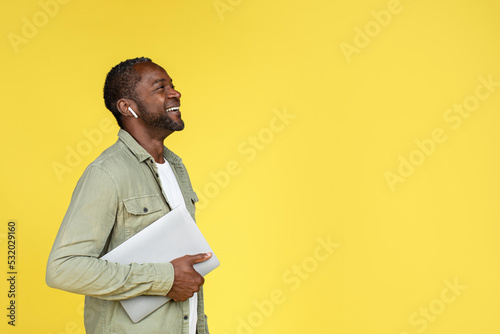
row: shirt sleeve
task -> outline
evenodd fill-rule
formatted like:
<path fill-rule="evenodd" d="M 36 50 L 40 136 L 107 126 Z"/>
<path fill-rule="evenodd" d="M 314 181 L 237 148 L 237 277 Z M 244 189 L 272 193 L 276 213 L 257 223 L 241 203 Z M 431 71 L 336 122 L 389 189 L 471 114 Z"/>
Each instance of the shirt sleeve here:
<path fill-rule="evenodd" d="M 46 275 L 46 282 L 51 287 L 67 291 L 109 300 L 121 300 L 143 295 L 166 295 L 173 285 L 174 271 L 172 263 L 154 263 L 122 265 L 99 259 L 105 249 L 108 240 L 115 224 L 118 205 L 117 187 L 111 176 L 99 167 L 90 166 L 83 174 L 76 187 L 68 209 L 59 230 L 48 260 Z"/>

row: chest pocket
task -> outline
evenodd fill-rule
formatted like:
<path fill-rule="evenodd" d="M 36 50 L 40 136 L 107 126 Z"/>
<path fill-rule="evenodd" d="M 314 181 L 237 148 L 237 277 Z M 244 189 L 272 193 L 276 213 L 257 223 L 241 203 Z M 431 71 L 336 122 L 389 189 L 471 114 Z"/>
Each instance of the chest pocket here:
<path fill-rule="evenodd" d="M 199 199 L 197 195 L 194 191 L 191 191 L 190 194 L 191 200 L 191 202 L 194 206 L 199 200 Z"/>
<path fill-rule="evenodd" d="M 146 195 L 128 198 L 123 200 L 126 214 L 125 221 L 126 238 L 129 238 L 158 219 L 163 216 L 162 209 L 162 203 L 159 195 L 154 194 L 152 195 Z"/>
<path fill-rule="evenodd" d="M 192 190 L 190 190 L 189 193 L 189 199 L 187 207 L 186 207 L 188 211 L 194 219 L 195 213 L 195 205 L 199 200 L 197 194 Z"/>

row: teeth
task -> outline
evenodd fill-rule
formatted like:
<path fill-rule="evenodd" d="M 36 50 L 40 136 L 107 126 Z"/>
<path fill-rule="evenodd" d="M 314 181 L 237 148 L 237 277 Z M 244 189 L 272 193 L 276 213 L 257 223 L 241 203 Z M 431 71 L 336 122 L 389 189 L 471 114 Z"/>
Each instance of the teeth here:
<path fill-rule="evenodd" d="M 167 108 L 166 110 L 167 112 L 174 111 L 178 111 L 179 109 L 179 107 L 170 107 L 172 108 Z"/>

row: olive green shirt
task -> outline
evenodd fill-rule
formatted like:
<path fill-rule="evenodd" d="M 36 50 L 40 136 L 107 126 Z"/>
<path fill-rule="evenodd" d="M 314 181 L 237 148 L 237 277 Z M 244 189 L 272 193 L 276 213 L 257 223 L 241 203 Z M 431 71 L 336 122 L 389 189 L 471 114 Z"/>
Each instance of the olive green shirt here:
<path fill-rule="evenodd" d="M 172 263 L 155 263 L 123 265 L 98 259 L 171 210 L 163 191 L 155 162 L 151 155 L 125 130 L 121 129 L 118 134 L 119 140 L 104 152 L 86 168 L 75 189 L 68 209 L 61 225 L 48 260 L 46 279 L 49 286 L 71 292 L 86 295 L 84 317 L 85 327 L 88 334 L 114 333 L 118 334 L 131 333 L 163 333 L 188 334 L 189 322 L 189 301 L 181 302 L 170 301 L 136 324 L 132 322 L 118 301 L 142 295 L 167 295 L 173 283 L 174 273 Z M 165 147 L 163 156 L 171 165 L 184 198 L 187 209 L 194 219 L 197 196 L 193 189 L 186 169 L 179 157 Z M 203 292 L 201 288 L 198 294 L 198 311 L 197 334 L 208 333 L 203 301 Z"/>

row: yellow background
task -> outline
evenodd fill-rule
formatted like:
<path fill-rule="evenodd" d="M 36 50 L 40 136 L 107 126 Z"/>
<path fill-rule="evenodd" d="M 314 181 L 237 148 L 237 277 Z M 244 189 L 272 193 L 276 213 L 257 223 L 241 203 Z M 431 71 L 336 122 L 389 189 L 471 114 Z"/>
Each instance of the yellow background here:
<path fill-rule="evenodd" d="M 46 287 L 44 280 L 46 260 L 76 183 L 85 167 L 116 139 L 117 125 L 101 99 L 105 73 L 121 60 L 144 55 L 166 68 L 180 92 L 185 130 L 168 138 L 166 144 L 183 158 L 201 201 L 197 221 L 221 261 L 221 267 L 206 277 L 206 311 L 212 333 L 334 333 L 345 334 L 500 333 L 500 291 L 499 162 L 500 86 L 482 87 L 480 77 L 500 83 L 500 3 L 496 0 L 411 0 L 296 1 L 232 0 L 64 1 L 46 12 L 37 0 L 3 2 L 0 46 L 2 67 L 0 133 L 2 145 L 0 232 L 3 269 L 0 287 L 1 333 L 83 333 L 82 297 Z M 17 221 L 18 262 L 17 327 L 7 326 L 6 236 L 8 220 Z M 392 188 L 386 180 L 387 172 L 397 174 L 402 158 L 423 158 L 415 141 L 427 141 L 435 129 L 441 129 L 447 140 L 436 145 L 413 172 Z M 443 118 L 449 108 L 474 100 L 476 89 L 488 94 L 456 130 Z M 331 254 L 322 252 L 318 261 L 319 238 L 341 245 Z M 67 167 L 68 150 L 80 150 L 80 160 Z M 56 162 L 69 168 L 59 178 L 53 166 Z M 292 115 L 284 124 L 275 120 L 276 113 Z M 224 174 L 229 162 L 239 167 L 232 175 Z M 455 281 L 462 287 L 455 294 L 447 286 Z M 350 55 L 341 50 L 347 44 L 358 50 Z M 84 133 L 95 133 L 92 144 Z M 37 22 L 36 31 L 24 27 Z M 111 129 L 100 125 L 111 122 Z"/>

